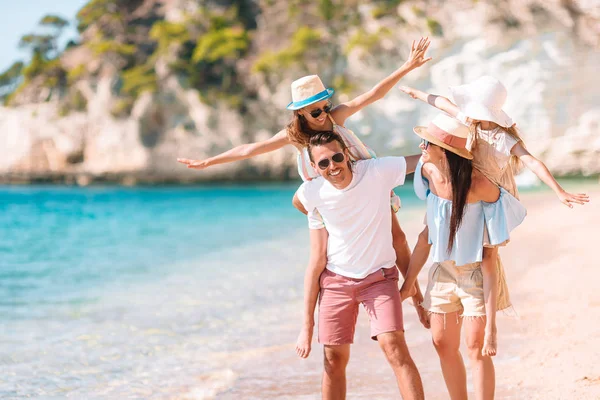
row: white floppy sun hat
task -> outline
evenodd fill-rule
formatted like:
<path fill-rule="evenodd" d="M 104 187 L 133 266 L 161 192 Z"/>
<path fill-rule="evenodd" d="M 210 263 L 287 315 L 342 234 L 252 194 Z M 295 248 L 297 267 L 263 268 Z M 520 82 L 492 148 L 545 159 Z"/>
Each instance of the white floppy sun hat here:
<path fill-rule="evenodd" d="M 296 80 L 291 84 L 292 102 L 288 104 L 286 108 L 290 110 L 297 110 L 320 101 L 327 99 L 333 96 L 335 90 L 331 88 L 325 88 L 320 78 L 316 75 L 309 75 Z"/>
<path fill-rule="evenodd" d="M 502 110 L 507 98 L 507 91 L 503 84 L 496 78 L 489 76 L 483 76 L 471 83 L 459 86 L 452 86 L 450 88 L 454 101 L 462 113 L 471 119 L 483 121 L 491 121 L 505 128 L 513 126 L 513 120 Z"/>

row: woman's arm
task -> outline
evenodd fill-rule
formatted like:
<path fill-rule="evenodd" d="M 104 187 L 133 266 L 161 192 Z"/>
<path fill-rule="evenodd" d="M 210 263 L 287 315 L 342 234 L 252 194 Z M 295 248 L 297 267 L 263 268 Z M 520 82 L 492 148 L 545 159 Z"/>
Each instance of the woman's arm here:
<path fill-rule="evenodd" d="M 414 248 L 411 257 L 405 279 L 400 291 L 400 295 L 403 302 L 408 297 L 413 297 L 413 303 L 416 309 L 420 321 L 426 329 L 430 329 L 430 322 L 428 313 L 421 305 L 423 298 L 417 279 L 418 275 L 428 258 L 431 246 L 429 243 L 428 234 L 428 227 L 427 225 L 419 235 L 417 243 Z"/>
<path fill-rule="evenodd" d="M 406 165 L 406 174 L 410 174 L 415 172 L 416 167 L 422 155 L 423 154 L 419 154 L 415 155 L 407 156 L 405 157 Z"/>
<path fill-rule="evenodd" d="M 438 108 L 440 110 L 445 112 L 451 116 L 456 118 L 459 112 L 459 108 L 451 101 L 447 98 L 442 96 L 431 94 L 412 88 L 405 86 L 400 86 L 399 89 L 404 92 L 410 95 L 412 98 L 420 100 L 429 104 L 434 107 Z"/>
<path fill-rule="evenodd" d="M 362 94 L 350 101 L 339 105 L 332 111 L 332 116 L 338 124 L 343 125 L 346 119 L 370 104 L 382 98 L 397 84 L 399 80 L 411 71 L 421 66 L 433 58 L 425 58 L 425 54 L 430 44 L 429 38 L 421 38 L 418 43 L 413 42 L 408 60 L 398 69 L 367 92 Z"/>
<path fill-rule="evenodd" d="M 429 243 L 428 232 L 428 227 L 426 226 L 419 235 L 417 243 L 413 250 L 404 282 L 401 288 L 401 292 L 402 300 L 414 296 L 416 291 L 415 284 L 419 273 L 428 259 L 431 246 Z"/>
<path fill-rule="evenodd" d="M 583 205 L 589 201 L 589 196 L 584 193 L 572 194 L 565 191 L 555 179 L 543 162 L 542 162 L 528 152 L 521 143 L 517 143 L 511 150 L 511 154 L 516 156 L 541 180 L 555 192 L 561 202 L 572 209 L 573 207 L 572 203 Z"/>
<path fill-rule="evenodd" d="M 288 138 L 286 130 L 283 129 L 271 138 L 264 141 L 241 145 L 213 157 L 203 160 L 197 160 L 182 158 L 178 158 L 177 161 L 183 164 L 186 164 L 188 168 L 199 169 L 203 169 L 215 165 L 237 161 L 254 157 L 259 155 L 277 150 L 291 143 Z"/>

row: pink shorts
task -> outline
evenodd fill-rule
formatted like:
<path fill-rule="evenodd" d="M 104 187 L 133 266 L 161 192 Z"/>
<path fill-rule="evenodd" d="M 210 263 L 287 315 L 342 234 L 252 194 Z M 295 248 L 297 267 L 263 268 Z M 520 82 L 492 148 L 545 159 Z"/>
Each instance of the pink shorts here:
<path fill-rule="evenodd" d="M 403 319 L 401 299 L 398 287 L 399 273 L 395 266 L 390 268 L 382 268 L 362 279 L 355 279 L 336 274 L 326 269 L 320 276 L 320 288 L 318 326 L 318 342 L 325 345 L 340 345 L 353 343 L 355 329 L 360 302 L 364 306 L 370 318 L 371 332 L 371 338 L 377 341 L 377 336 L 382 333 L 397 331 L 403 331 Z"/>

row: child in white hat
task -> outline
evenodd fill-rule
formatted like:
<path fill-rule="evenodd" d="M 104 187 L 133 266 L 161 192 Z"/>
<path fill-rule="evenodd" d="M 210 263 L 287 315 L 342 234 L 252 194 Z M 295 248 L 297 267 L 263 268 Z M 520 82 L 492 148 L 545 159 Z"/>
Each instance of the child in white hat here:
<path fill-rule="evenodd" d="M 292 100 L 286 108 L 293 111 L 293 119 L 288 125 L 268 140 L 239 146 L 225 152 L 203 160 L 180 158 L 177 161 L 193 169 L 202 169 L 215 165 L 246 159 L 277 150 L 291 143 L 298 151 L 298 171 L 303 180 L 310 180 L 320 176 L 311 165 L 306 148 L 311 136 L 321 131 L 333 131 L 341 136 L 349 150 L 351 157 L 356 160 L 374 158 L 375 154 L 361 142 L 355 134 L 344 126 L 346 119 L 372 103 L 384 97 L 406 74 L 431 60 L 425 56 L 430 43 L 429 39 L 425 37 L 413 42 L 408 60 L 399 68 L 368 91 L 347 102 L 338 105 L 334 107 L 329 100 L 334 94 L 333 88 L 326 88 L 317 75 L 306 76 L 295 81 L 291 84 Z M 410 252 L 405 235 L 392 212 L 392 229 L 393 243 L 397 258 L 397 264 L 402 273 L 407 270 L 410 257 Z M 310 351 L 311 330 L 308 335 L 301 335 L 297 343 L 306 357 Z M 400 208 L 399 198 L 392 193 L 391 202 L 393 213 Z M 420 303 L 422 296 L 418 289 L 415 298 L 415 304 Z M 425 320 L 426 314 L 417 306 L 420 319 Z M 294 205 L 303 212 L 308 212 L 295 200 Z"/>
<path fill-rule="evenodd" d="M 467 146 L 474 156 L 473 162 L 474 166 L 494 182 L 518 198 L 518 193 L 514 178 L 519 160 L 533 172 L 554 191 L 561 202 L 571 208 L 576 204 L 585 204 L 589 199 L 586 194 L 572 194 L 565 191 L 555 179 L 544 164 L 527 151 L 514 122 L 502 109 L 507 97 L 507 90 L 500 81 L 490 76 L 484 76 L 471 83 L 459 86 L 450 87 L 455 103 L 444 97 L 427 93 L 401 85 L 400 89 L 414 98 L 428 103 L 454 117 L 469 127 L 471 132 Z"/>
<path fill-rule="evenodd" d="M 533 172 L 555 192 L 561 202 L 571 208 L 576 204 L 584 204 L 590 200 L 586 193 L 572 194 L 565 191 L 557 182 L 543 162 L 531 155 L 526 149 L 513 121 L 502 109 L 507 97 L 507 90 L 499 80 L 490 76 L 484 76 L 471 83 L 450 88 L 455 103 L 444 97 L 423 92 L 413 88 L 401 86 L 400 90 L 449 114 L 468 126 L 470 131 L 466 147 L 473 155 L 473 167 L 477 169 L 493 182 L 518 199 L 518 192 L 514 177 L 521 162 Z M 510 305 L 503 267 L 498 255 L 496 275 L 492 276 L 484 273 L 483 277 L 487 288 L 496 287 L 497 291 L 491 291 L 490 295 L 505 300 L 502 305 L 493 302 L 499 310 Z M 495 307 L 487 307 L 486 312 L 486 336 L 483 351 L 484 355 L 495 355 L 497 350 L 496 342 Z M 426 246 L 422 243 L 418 243 L 414 252 Z"/>

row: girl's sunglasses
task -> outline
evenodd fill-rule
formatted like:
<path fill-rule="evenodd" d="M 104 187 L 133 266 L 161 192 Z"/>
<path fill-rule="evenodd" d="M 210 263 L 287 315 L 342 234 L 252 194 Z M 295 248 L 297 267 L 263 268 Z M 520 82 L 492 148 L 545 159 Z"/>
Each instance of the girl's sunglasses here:
<path fill-rule="evenodd" d="M 430 142 L 424 139 L 422 139 L 421 142 L 422 145 L 423 143 L 423 147 L 426 151 L 428 149 Z"/>
<path fill-rule="evenodd" d="M 331 161 L 335 162 L 336 163 L 341 163 L 345 160 L 345 155 L 342 153 L 336 153 L 331 157 Z M 330 159 L 326 158 L 321 160 L 317 164 L 321 170 L 325 170 L 329 167 L 330 163 Z"/>
<path fill-rule="evenodd" d="M 326 114 L 330 113 L 333 104 L 329 103 L 327 105 L 323 107 L 323 109 L 320 108 L 312 110 L 308 113 L 314 118 L 318 118 L 324 111 Z"/>

